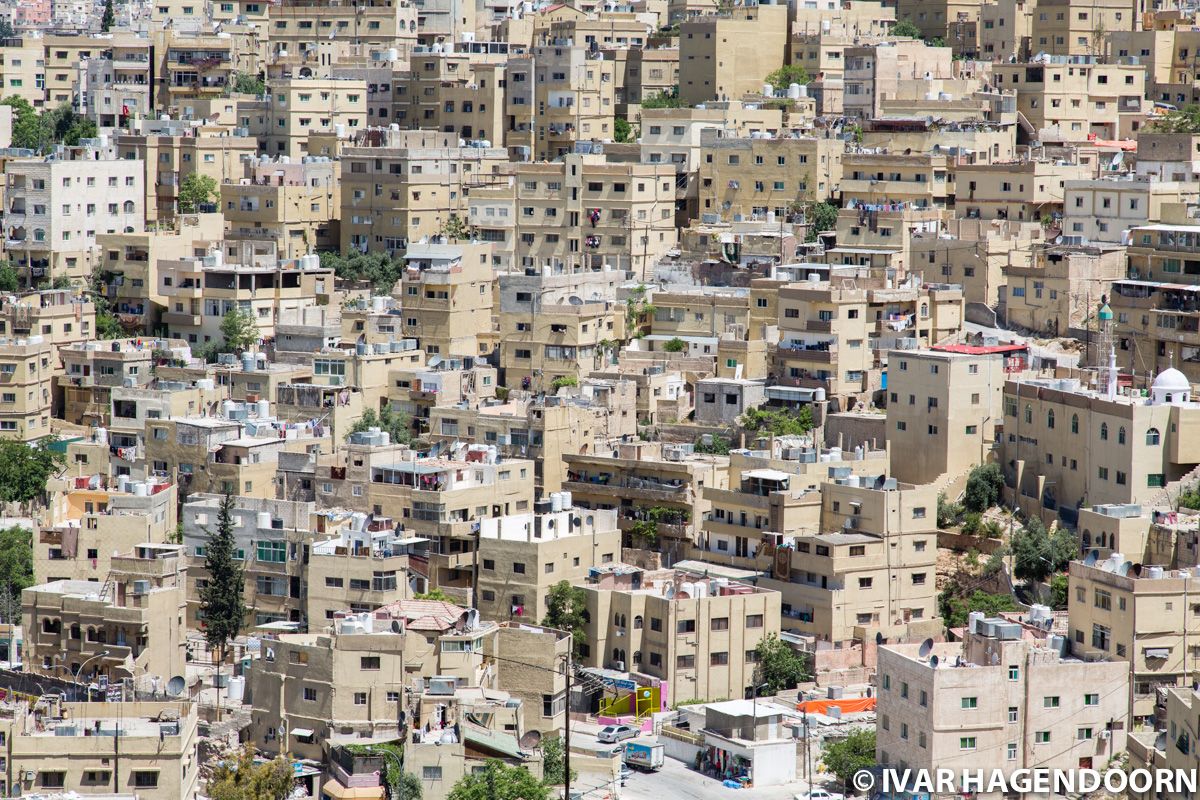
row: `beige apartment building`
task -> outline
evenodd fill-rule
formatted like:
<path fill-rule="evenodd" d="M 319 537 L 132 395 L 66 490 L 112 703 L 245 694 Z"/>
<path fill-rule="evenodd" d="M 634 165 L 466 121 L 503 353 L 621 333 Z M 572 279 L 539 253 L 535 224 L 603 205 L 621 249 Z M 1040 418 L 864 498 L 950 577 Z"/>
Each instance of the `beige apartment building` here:
<path fill-rule="evenodd" d="M 235 557 L 243 562 L 244 597 L 247 608 L 247 624 L 257 626 L 279 620 L 300 621 L 306 609 L 302 594 L 307 569 L 303 559 L 314 537 L 313 503 L 236 496 L 233 511 L 236 544 Z M 215 529 L 222 496 L 196 493 L 190 495 L 182 510 L 183 546 L 191 562 L 187 578 L 187 622 L 189 628 L 199 628 L 203 618 L 200 603 L 200 591 L 208 577 L 204 564 L 205 553 L 210 531 Z"/>
<path fill-rule="evenodd" d="M 23 795 L 70 792 L 163 800 L 195 800 L 199 795 L 198 714 L 194 703 L 181 701 L 137 701 L 118 704 L 53 701 L 48 708 L 41 705 L 35 713 L 23 700 L 4 709 L 0 721 L 8 745 L 3 749 L 7 760 L 6 791 Z"/>
<path fill-rule="evenodd" d="M 954 78 L 951 47 L 930 47 L 920 40 L 896 38 L 874 44 L 864 44 L 844 48 L 843 54 L 844 70 L 843 74 L 844 86 L 843 107 L 845 115 L 868 119 L 883 116 L 883 102 L 898 97 L 903 81 L 926 81 Z"/>
<path fill-rule="evenodd" d="M 771 212 L 780 217 L 789 215 L 803 203 L 828 199 L 843 181 L 843 157 L 844 143 L 839 140 L 794 135 L 734 137 L 719 128 L 701 130 L 698 207 L 705 214 L 719 214 L 721 219 L 762 218 Z"/>
<path fill-rule="evenodd" d="M 915 208 L 943 208 L 953 204 L 955 192 L 954 176 L 955 158 L 939 153 L 912 153 L 887 147 L 848 152 L 842 157 L 842 176 L 840 187 L 843 198 L 851 208 L 861 205 L 901 204 Z"/>
<path fill-rule="evenodd" d="M 915 276 L 894 288 L 874 277 L 856 277 L 849 287 L 840 281 L 810 281 L 785 285 L 779 291 L 779 344 L 775 353 L 774 377 L 782 385 L 825 390 L 831 401 L 836 398 L 839 405 L 847 403 L 851 397 L 874 390 L 888 350 L 899 348 L 907 349 L 935 344 L 960 329 L 962 318 L 962 291 L 945 285 L 922 286 Z"/>
<path fill-rule="evenodd" d="M 27 338 L 37 336 L 56 347 L 74 344 L 92 339 L 95 335 L 95 304 L 87 295 L 77 294 L 74 290 L 48 289 L 16 296 L 11 295 L 0 298 L 0 337 Z"/>
<path fill-rule="evenodd" d="M 626 337 L 626 309 L 615 300 L 615 286 L 624 274 L 611 270 L 606 263 L 603 271 L 579 270 L 540 275 L 536 274 L 502 273 L 497 281 L 500 298 L 499 329 L 500 364 L 506 385 L 536 392 L 554 392 L 559 388 L 558 379 L 570 382 L 597 368 L 605 350 Z"/>
<path fill-rule="evenodd" d="M 667 685 L 673 702 L 716 697 L 742 698 L 753 682 L 756 665 L 755 647 L 765 638 L 780 633 L 780 594 L 726 578 L 709 578 L 698 572 L 670 569 L 651 571 L 621 565 L 602 571 L 585 586 L 589 619 L 583 654 L 584 664 L 660 680 Z"/>
<path fill-rule="evenodd" d="M 679 90 L 680 99 L 691 106 L 713 100 L 741 100 L 746 94 L 759 94 L 766 76 L 783 65 L 787 52 L 789 23 L 789 9 L 783 5 L 754 4 L 735 8 L 726 12 L 709 13 L 688 18 L 680 22 L 679 57 L 681 80 Z"/>
<path fill-rule="evenodd" d="M 64 278 L 82 282 L 97 264 L 96 234 L 139 231 L 143 228 L 145 202 L 143 164 L 118 158 L 115 147 L 82 145 L 58 149 L 53 158 L 12 159 L 5 164 L 5 252 L 27 287 Z"/>
<path fill-rule="evenodd" d="M 124 476 L 112 480 L 103 474 L 62 479 L 61 485 L 53 485 L 48 520 L 38 529 L 33 546 L 33 570 L 37 583 L 49 583 L 63 580 L 105 583 L 112 571 L 115 554 L 132 552 L 136 545 L 166 541 L 175 530 L 177 494 L 175 484 L 156 478 L 136 482 Z"/>
<path fill-rule="evenodd" d="M 460 590 L 472 587 L 477 563 L 475 528 L 485 518 L 527 512 L 533 508 L 533 463 L 525 459 L 506 459 L 492 453 L 485 444 L 454 448 L 441 458 L 395 460 L 400 454 L 383 453 L 364 462 L 344 479 L 352 479 L 365 472 L 364 479 L 369 480 L 365 494 L 372 511 L 400 521 L 406 531 L 430 539 L 428 559 L 424 574 L 431 586 Z"/>
<path fill-rule="evenodd" d="M 978 36 L 980 57 L 994 63 L 1012 61 L 1027 61 L 1035 52 L 1032 47 L 1033 19 L 1034 3 L 1027 0 L 996 0 L 981 5 L 979 9 Z"/>
<path fill-rule="evenodd" d="M 965 304 L 977 303 L 995 309 L 1006 290 L 1006 272 L 1009 268 L 1028 264 L 1032 257 L 1032 245 L 1044 232 L 1037 222 L 996 221 L 956 218 L 948 221 L 942 235 L 914 237 L 910 243 L 913 271 L 920 270 L 926 280 L 938 280 L 962 286 Z"/>
<path fill-rule="evenodd" d="M 48 676 L 66 674 L 106 678 L 113 684 L 128 678 L 164 687 L 171 678 L 186 674 L 185 580 L 187 561 L 180 545 L 144 543 L 114 554 L 103 585 L 87 580 L 58 580 L 31 586 L 22 592 L 23 619 L 27 620 L 24 659 L 27 668 Z M 85 664 L 92 670 L 81 672 Z"/>
<path fill-rule="evenodd" d="M 106 234 L 97 236 L 97 244 L 101 251 L 101 276 L 110 300 L 110 308 L 125 329 L 131 332 L 148 332 L 157 330 L 160 316 L 168 301 L 160 292 L 159 264 L 205 253 L 203 246 L 197 254 L 197 243 L 221 239 L 224 228 L 224 217 L 218 213 L 177 216 L 173 227 L 133 233 Z"/>
<path fill-rule="evenodd" d="M 308 137 L 312 132 L 345 132 L 351 135 L 357 130 L 367 128 L 367 83 L 360 79 L 312 78 L 271 78 L 267 83 L 267 100 L 263 130 L 251 132 L 259 137 L 259 150 L 268 154 L 297 159 L 307 155 Z"/>
<path fill-rule="evenodd" d="M 880 634 L 885 637 L 930 635 L 942 630 L 937 608 L 936 571 L 936 487 L 917 487 L 880 475 L 858 475 L 851 464 L 836 471 L 846 476 L 835 478 L 820 486 L 820 520 L 814 524 L 801 525 L 794 533 L 780 532 L 774 536 L 775 556 L 768 576 L 759 581 L 760 588 L 780 592 L 784 628 L 829 642 L 870 641 Z M 782 479 L 785 474 L 763 469 L 756 478 L 764 487 Z"/>
<path fill-rule="evenodd" d="M 153 379 L 154 353 L 156 349 L 185 359 L 190 357 L 190 351 L 185 342 L 165 339 L 145 340 L 135 338 L 85 342 L 62 347 L 58 352 L 63 364 L 63 375 L 58 378 L 58 386 L 61 391 L 61 417 L 69 422 L 79 425 L 108 425 L 112 411 L 112 390 L 116 387 L 134 388 L 148 385 Z"/>
<path fill-rule="evenodd" d="M 274 252 L 274 242 L 246 240 L 212 243 L 202 256 L 193 255 L 159 264 L 159 292 L 166 300 L 166 308 L 160 319 L 171 335 L 193 344 L 221 340 L 220 323 L 226 312 L 237 307 L 252 316 L 261 338 L 274 337 L 274 323 L 287 311 L 313 305 L 334 291 L 333 269 L 322 268 L 318 257 L 310 254 L 294 260 L 283 260 Z"/>
<path fill-rule="evenodd" d="M 46 108 L 46 63 L 44 41 L 40 37 L 24 36 L 5 41 L 0 53 L 0 80 L 5 96 L 18 96 L 30 103 L 36 110 Z"/>
<path fill-rule="evenodd" d="M 250 37 L 222 36 L 218 33 L 178 30 L 167 24 L 151 33 L 156 61 L 156 108 L 177 112 L 189 102 L 212 99 L 222 96 L 228 91 L 239 68 L 256 75 L 260 69 L 257 56 L 258 44 Z"/>
<path fill-rule="evenodd" d="M 1060 636 L 1046 636 L 1003 618 L 985 619 L 980 612 L 972 615 L 971 629 L 962 643 L 935 643 L 930 651 L 917 643 L 881 645 L 878 652 L 877 759 L 884 766 L 904 765 L 912 770 L 995 770 L 1011 774 L 1014 769 L 1102 769 L 1124 752 L 1128 723 L 1127 693 L 1130 679 L 1124 663 L 1071 659 Z"/>
<path fill-rule="evenodd" d="M 343 251 L 399 253 L 422 238 L 440 235 L 453 217 L 462 218 L 467 214 L 467 192 L 496 180 L 508 155 L 501 147 L 462 147 L 456 134 L 380 129 L 369 129 L 361 133 L 342 151 L 341 238 Z"/>
<path fill-rule="evenodd" d="M 1172 182 L 1194 181 L 1200 178 L 1200 136 L 1185 133 L 1181 134 L 1156 132 L 1151 128 L 1146 128 L 1138 132 L 1137 140 L 1139 151 L 1135 171 L 1136 176 Z M 1158 221 L 1154 216 L 1147 219 Z"/>
<path fill-rule="evenodd" d="M 283 0 L 266 5 L 271 49 L 276 52 L 299 52 L 315 40 L 346 40 L 356 44 L 384 48 L 395 48 L 406 56 L 417 41 L 418 6 L 396 0 L 366 0 L 362 2 L 327 2 L 323 0 Z"/>
<path fill-rule="evenodd" d="M 1162 502 L 1197 465 L 1196 446 L 1191 439 L 1200 405 L 1192 400 L 1189 382 L 1178 370 L 1166 369 L 1155 378 L 1147 398 L 1117 387 L 1118 372 L 1096 391 L 1082 387 L 1076 380 L 1009 381 L 1004 388 L 1004 432 L 1000 456 L 1008 490 L 1026 514 L 1041 513 L 1043 517 L 1060 515 L 1069 522 L 1076 509 L 1084 505 Z"/>
<path fill-rule="evenodd" d="M 569 494 L 550 493 L 548 499 L 538 502 L 533 513 L 481 519 L 478 543 L 480 566 L 477 582 L 479 595 L 477 607 L 485 619 L 521 621 L 527 617 L 535 621 L 542 619 L 548 611 L 548 595 L 550 588 L 562 581 L 581 586 L 590 572 L 604 564 L 620 562 L 622 532 L 617 526 L 617 511 L 574 508 Z"/>
<path fill-rule="evenodd" d="M 506 131 L 505 66 L 510 46 L 505 42 L 479 42 L 459 45 L 457 50 L 448 51 L 449 45 L 443 45 L 440 52 L 415 52 L 409 61 L 408 81 L 397 85 L 394 90 L 392 119 L 403 128 L 432 130 L 456 134 L 463 139 L 495 142 L 497 146 L 503 143 Z"/>
<path fill-rule="evenodd" d="M 1086 142 L 1091 134 L 1102 140 L 1118 139 L 1124 133 L 1123 120 L 1127 115 L 1139 116 L 1143 114 L 1146 68 L 1139 64 L 1125 63 L 1128 59 L 1096 64 L 1090 60 L 1056 56 L 1043 63 L 1014 63 L 994 64 L 992 70 L 996 86 L 1001 91 L 1015 90 L 1018 110 L 1037 131 L 1050 133 L 1067 142 Z M 1046 49 L 1035 43 L 1034 52 Z M 1034 39 L 1042 38 L 1041 32 L 1035 32 Z M 1089 174 L 1079 178 L 1095 177 Z"/>
<path fill-rule="evenodd" d="M 615 270 L 633 271 L 636 276 L 649 276 L 652 266 L 676 245 L 675 212 L 675 171 L 670 165 L 609 162 L 603 155 L 574 153 L 552 163 L 518 163 L 505 185 L 471 189 L 468 221 L 480 240 L 494 243 L 497 265 L 511 269 L 584 266 L 595 270 L 609 264 Z"/>
<path fill-rule="evenodd" d="M 956 172 L 955 197 L 956 215 L 987 220 L 1039 221 L 1055 214 L 1063 214 L 1067 181 L 1091 180 L 1093 173 L 1092 166 L 1080 163 L 1059 163 L 1047 161 L 1025 161 L 1005 164 L 983 164 L 959 165 Z"/>
<path fill-rule="evenodd" d="M 1031 331 L 1043 331 L 1052 336 L 1066 335 L 1069 330 L 1087 327 L 1101 299 L 1107 296 L 1113 281 L 1124 277 L 1126 270 L 1126 251 L 1123 246 L 1098 242 L 1081 244 L 1037 244 L 1033 246 L 1031 263 L 1027 266 L 1011 266 L 1007 269 L 1008 283 L 1002 306 L 1005 321 Z"/>
<path fill-rule="evenodd" d="M 417 537 L 408 537 L 396 530 L 391 520 L 383 517 L 370 517 L 360 512 L 357 517 L 352 515 L 351 524 L 332 531 L 330 538 L 312 543 L 305 576 L 306 594 L 306 618 L 313 629 L 333 623 L 338 612 L 360 613 L 373 611 L 397 600 L 409 599 L 411 594 L 409 557 L 423 552 L 424 541 Z M 318 534 L 324 522 L 317 516 Z"/>
<path fill-rule="evenodd" d="M 526 149 L 534 161 L 550 161 L 575 152 L 575 141 L 608 140 L 613 138 L 613 117 L 615 110 L 614 62 L 605 60 L 601 52 L 592 50 L 580 43 L 535 45 L 527 55 L 511 57 L 505 69 L 506 93 L 506 146 Z M 531 142 L 531 130 L 537 139 Z"/>
<path fill-rule="evenodd" d="M 654 549 L 661 551 L 667 564 L 686 558 L 696 540 L 699 523 L 712 506 L 705 489 L 728 487 L 728 457 L 694 454 L 690 445 L 666 445 L 655 442 L 619 442 L 608 452 L 563 454 L 568 476 L 562 488 L 570 494 L 576 506 L 595 509 L 618 509 L 618 527 L 627 530 L 642 521 L 655 521 Z M 627 544 L 635 545 L 630 534 Z"/>
<path fill-rule="evenodd" d="M 1086 241 L 1125 244 L 1129 231 L 1162 220 L 1165 204 L 1194 203 L 1200 198 L 1194 184 L 1171 180 L 1151 180 L 1147 176 L 1136 179 L 1108 179 L 1066 182 L 1062 230 L 1065 235 L 1084 237 Z"/>
<path fill-rule="evenodd" d="M 241 176 L 243 159 L 257 156 L 258 147 L 254 139 L 220 126 L 208 126 L 189 121 L 163 120 L 141 120 L 130 132 L 117 135 L 115 141 L 120 158 L 135 160 L 144 169 L 145 205 L 148 222 L 175 219 L 179 213 L 178 200 L 180 186 L 189 175 L 196 174 L 213 178 L 218 184 Z"/>
<path fill-rule="evenodd" d="M 492 334 L 493 272 L 490 243 L 410 244 L 405 253 L 406 268 L 401 281 L 403 296 L 403 334 L 418 340 L 420 346 L 429 355 L 477 357 L 491 352 L 495 341 Z"/>
<path fill-rule="evenodd" d="M 58 360 L 53 343 L 39 334 L 26 338 L 12 338 L 0 337 L 0 438 L 28 442 L 35 441 L 51 434 L 50 424 L 53 389 L 52 382 Z"/>
<path fill-rule="evenodd" d="M 113 38 L 109 47 L 89 58 L 80 59 L 77 78 L 82 97 L 80 99 L 81 113 L 94 121 L 101 130 L 121 127 L 131 119 L 149 117 L 152 111 L 154 97 L 151 62 L 151 46 L 149 40 L 118 33 Z M 57 74 L 58 70 L 52 69 L 51 74 Z"/>
<path fill-rule="evenodd" d="M 1003 425 L 1002 401 L 1005 382 L 1028 367 L 1029 352 L 1025 345 L 949 345 L 925 350 L 892 351 L 889 358 L 887 421 L 889 446 L 904 457 L 894 460 L 890 474 L 901 481 L 919 485 L 937 482 L 943 478 L 963 475 L 978 464 L 987 463 L 995 446 L 997 429 Z"/>
<path fill-rule="evenodd" d="M 226 237 L 232 241 L 242 239 L 274 241 L 276 252 L 284 259 L 295 259 L 313 252 L 336 249 L 340 242 L 338 222 L 341 208 L 340 189 L 340 164 L 322 156 L 304 156 L 299 164 L 268 157 L 258 159 L 247 158 L 243 163 L 243 176 L 222 183 L 220 187 L 220 206 L 227 225 Z"/>
<path fill-rule="evenodd" d="M 1034 23 L 1032 39 L 1033 51 L 1065 56 L 1090 56 L 1099 58 L 1109 54 L 1106 33 L 1135 31 L 1141 29 L 1141 16 L 1146 7 L 1130 0 L 1090 0 L 1086 3 L 1075 0 L 1040 0 L 1033 11 Z"/>
<path fill-rule="evenodd" d="M 948 44 L 953 44 L 958 52 L 971 55 L 969 45 L 974 42 L 976 25 L 981 13 L 981 4 L 964 0 L 938 0 L 932 3 L 915 0 L 899 0 L 894 8 L 895 20 L 909 20 L 920 29 L 923 38 L 940 38 Z"/>
<path fill-rule="evenodd" d="M 1192 685 L 1196 668 L 1196 646 L 1188 644 L 1189 637 L 1200 634 L 1189 596 L 1196 578 L 1193 568 L 1172 569 L 1170 565 L 1129 568 L 1126 556 L 1119 552 L 1091 565 L 1078 560 L 1070 564 L 1069 620 L 1072 652 L 1078 657 L 1089 659 L 1109 659 L 1118 664 L 1129 674 L 1130 686 L 1119 698 L 1127 707 L 1133 726 L 1154 724 L 1159 690 Z M 1132 553 L 1131 558 L 1141 558 L 1141 553 Z"/>

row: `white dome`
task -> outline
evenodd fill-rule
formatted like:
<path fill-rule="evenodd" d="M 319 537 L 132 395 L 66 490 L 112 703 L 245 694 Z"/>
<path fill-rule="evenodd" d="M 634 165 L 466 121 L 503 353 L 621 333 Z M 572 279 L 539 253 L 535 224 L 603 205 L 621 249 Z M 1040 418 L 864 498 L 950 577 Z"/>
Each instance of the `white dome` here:
<path fill-rule="evenodd" d="M 1184 374 L 1178 370 L 1173 368 L 1169 368 L 1159 373 L 1154 380 L 1151 389 L 1156 390 L 1175 392 L 1181 391 L 1186 392 L 1190 392 L 1191 386 L 1188 380 Z"/>

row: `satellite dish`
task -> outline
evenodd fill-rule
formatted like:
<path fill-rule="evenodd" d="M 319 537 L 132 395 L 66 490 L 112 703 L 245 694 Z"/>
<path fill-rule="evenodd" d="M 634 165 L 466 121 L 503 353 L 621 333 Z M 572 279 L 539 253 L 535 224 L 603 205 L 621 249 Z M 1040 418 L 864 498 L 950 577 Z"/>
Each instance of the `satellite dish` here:
<path fill-rule="evenodd" d="M 427 363 L 427 367 L 433 368 L 437 367 L 442 361 L 441 356 L 435 355 L 430 357 Z"/>
<path fill-rule="evenodd" d="M 1099 559 L 1099 551 L 1096 549 L 1091 549 L 1084 560 L 1084 566 L 1094 566 Z"/>
<path fill-rule="evenodd" d="M 930 659 L 929 663 L 931 668 L 936 669 L 939 663 L 939 659 L 937 655 L 933 655 Z"/>
<path fill-rule="evenodd" d="M 537 748 L 540 743 L 542 736 L 539 730 L 530 730 L 520 737 L 519 742 L 519 746 L 524 750 L 533 750 Z"/>
<path fill-rule="evenodd" d="M 584 303 L 583 299 L 576 295 L 573 295 L 568 298 L 568 303 L 573 306 L 580 306 Z"/>
<path fill-rule="evenodd" d="M 933 642 L 932 638 L 927 638 L 922 643 L 919 650 L 919 658 L 925 658 L 929 656 L 933 648 Z"/>
<path fill-rule="evenodd" d="M 403 633 L 403 628 L 402 623 L 398 620 L 393 619 L 391 623 L 391 631 L 398 634 Z"/>
<path fill-rule="evenodd" d="M 178 697 L 182 695 L 186 688 L 186 679 L 182 676 L 174 676 L 167 682 L 166 691 L 169 697 Z"/>
<path fill-rule="evenodd" d="M 990 657 L 990 663 L 993 665 L 997 665 L 999 662 L 999 653 L 992 653 Z"/>
<path fill-rule="evenodd" d="M 1126 576 L 1133 565 L 1132 561 L 1125 561 L 1116 569 L 1116 574 L 1120 576 Z"/>

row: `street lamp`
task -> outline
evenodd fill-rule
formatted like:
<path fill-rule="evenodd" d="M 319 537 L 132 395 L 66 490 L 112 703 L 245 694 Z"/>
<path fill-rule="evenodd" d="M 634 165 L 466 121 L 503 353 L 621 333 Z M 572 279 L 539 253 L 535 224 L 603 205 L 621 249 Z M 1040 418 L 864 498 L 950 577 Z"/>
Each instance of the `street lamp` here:
<path fill-rule="evenodd" d="M 382 755 L 388 757 L 394 758 L 397 771 L 394 780 L 389 782 L 389 788 L 391 795 L 391 800 L 406 800 L 402 797 L 403 783 L 403 762 L 399 755 L 393 751 L 385 748 L 376 748 L 374 747 L 369 749 L 369 753 Z M 385 766 L 385 777 L 386 775 L 386 764 Z"/>
<path fill-rule="evenodd" d="M 110 651 L 106 649 L 95 655 L 85 660 L 81 665 L 78 671 L 75 673 L 73 682 L 76 689 L 76 701 L 78 701 L 78 691 L 80 684 L 79 679 L 88 663 L 97 659 L 108 656 Z M 90 701 L 90 682 L 89 684 L 88 693 L 84 701 Z"/>

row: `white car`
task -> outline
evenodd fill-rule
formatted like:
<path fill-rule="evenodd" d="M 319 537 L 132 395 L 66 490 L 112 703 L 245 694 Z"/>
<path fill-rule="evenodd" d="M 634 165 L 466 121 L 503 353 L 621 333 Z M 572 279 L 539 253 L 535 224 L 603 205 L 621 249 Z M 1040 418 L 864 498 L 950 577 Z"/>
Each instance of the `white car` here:
<path fill-rule="evenodd" d="M 616 743 L 628 739 L 636 738 L 641 731 L 631 726 L 625 725 L 610 725 L 603 728 L 597 735 L 597 740 L 602 743 Z"/>
<path fill-rule="evenodd" d="M 793 800 L 845 800 L 844 794 L 830 792 L 823 789 L 814 787 L 807 792 L 803 792 L 795 795 Z"/>

